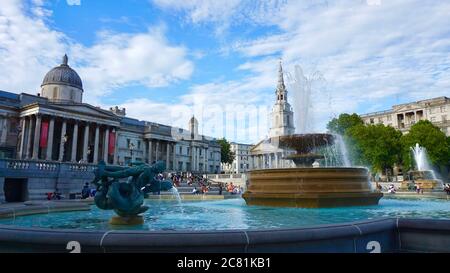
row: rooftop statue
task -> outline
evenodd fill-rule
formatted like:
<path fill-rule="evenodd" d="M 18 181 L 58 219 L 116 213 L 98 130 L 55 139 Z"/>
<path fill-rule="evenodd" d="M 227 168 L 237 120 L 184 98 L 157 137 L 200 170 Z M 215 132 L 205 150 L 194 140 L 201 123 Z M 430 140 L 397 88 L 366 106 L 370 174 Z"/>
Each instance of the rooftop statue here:
<path fill-rule="evenodd" d="M 149 209 L 144 204 L 145 195 L 151 192 L 158 192 L 172 189 L 172 182 L 167 180 L 161 180 L 157 178 L 158 174 L 162 173 L 166 167 L 164 162 L 160 161 L 152 165 L 150 165 L 140 162 L 132 162 L 130 166 L 126 167 L 114 166 L 107 166 L 102 160 L 94 170 L 95 177 L 92 183 L 96 186 L 97 190 L 94 200 L 98 208 L 105 210 L 114 210 L 118 216 L 112 218 L 110 224 L 143 224 L 143 217 L 138 215 Z M 126 181 L 119 181 L 126 178 Z"/>

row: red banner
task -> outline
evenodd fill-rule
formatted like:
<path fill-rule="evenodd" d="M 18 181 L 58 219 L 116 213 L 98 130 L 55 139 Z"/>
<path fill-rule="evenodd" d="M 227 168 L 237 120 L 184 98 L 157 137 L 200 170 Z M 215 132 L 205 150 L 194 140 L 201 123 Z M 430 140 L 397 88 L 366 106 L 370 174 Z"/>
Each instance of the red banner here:
<path fill-rule="evenodd" d="M 40 140 L 40 148 L 45 148 L 47 147 L 48 137 L 48 131 L 49 125 L 48 121 L 42 121 L 41 125 Z"/>
<path fill-rule="evenodd" d="M 113 155 L 115 151 L 115 141 L 116 137 L 115 132 L 109 132 L 108 153 L 109 155 Z"/>

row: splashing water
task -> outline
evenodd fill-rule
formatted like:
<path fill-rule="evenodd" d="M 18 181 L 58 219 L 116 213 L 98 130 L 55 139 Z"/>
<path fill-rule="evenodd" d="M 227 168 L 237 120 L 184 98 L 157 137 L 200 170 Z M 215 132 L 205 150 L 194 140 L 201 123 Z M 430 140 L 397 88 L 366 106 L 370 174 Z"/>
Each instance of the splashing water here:
<path fill-rule="evenodd" d="M 342 136 L 338 134 L 334 135 L 336 139 L 336 144 L 338 147 L 340 152 L 344 167 L 351 167 L 351 164 L 349 159 L 348 152 L 347 148 Z"/>
<path fill-rule="evenodd" d="M 302 69 L 299 65 L 295 65 L 295 69 L 293 75 L 290 73 L 286 73 L 287 80 L 290 90 L 292 90 L 293 97 L 294 119 L 296 129 L 296 133 L 300 133 L 301 134 L 305 133 L 312 132 L 313 117 L 311 112 L 312 102 L 311 97 L 313 91 L 312 89 L 312 85 L 317 82 L 324 82 L 325 80 L 322 74 L 318 71 L 316 71 L 309 76 L 305 76 Z"/>
<path fill-rule="evenodd" d="M 432 170 L 432 168 L 428 160 L 427 155 L 426 149 L 425 147 L 421 147 L 417 142 L 416 145 L 414 147 L 410 147 L 413 153 L 415 162 L 416 162 L 417 170 L 420 171 Z"/>
<path fill-rule="evenodd" d="M 172 187 L 170 190 L 170 193 L 171 191 L 173 197 L 176 199 L 179 204 L 180 204 L 182 200 L 180 195 L 176 187 Z"/>

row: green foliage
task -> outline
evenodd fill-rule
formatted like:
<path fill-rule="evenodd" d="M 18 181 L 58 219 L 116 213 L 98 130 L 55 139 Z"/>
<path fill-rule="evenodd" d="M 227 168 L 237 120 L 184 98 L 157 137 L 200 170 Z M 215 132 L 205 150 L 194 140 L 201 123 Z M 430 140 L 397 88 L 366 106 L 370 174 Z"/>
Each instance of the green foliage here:
<path fill-rule="evenodd" d="M 335 133 L 342 135 L 344 135 L 348 129 L 349 129 L 357 125 L 362 125 L 364 124 L 362 119 L 355 113 L 351 114 L 343 113 L 344 114 L 340 114 L 338 118 L 334 118 L 327 124 L 327 128 L 330 132 Z"/>
<path fill-rule="evenodd" d="M 221 162 L 230 164 L 233 162 L 235 155 L 231 150 L 231 146 L 229 142 L 224 138 L 217 140 L 221 147 Z"/>
<path fill-rule="evenodd" d="M 450 138 L 445 136 L 445 135 L 438 127 L 433 125 L 429 120 L 421 120 L 412 126 L 409 132 L 401 137 L 401 143 L 403 150 L 403 163 L 405 167 L 413 168 L 413 161 L 410 147 L 414 147 L 417 142 L 421 146 L 426 148 L 428 157 L 433 165 L 445 165 L 449 163 L 450 159 Z"/>
<path fill-rule="evenodd" d="M 383 171 L 384 169 L 392 167 L 395 163 L 401 160 L 400 156 L 402 148 L 400 144 L 401 133 L 392 127 L 381 124 L 375 125 L 358 125 L 350 127 L 346 131 L 346 139 L 351 142 L 349 146 L 351 156 L 354 162 L 361 164 L 366 164 L 370 165 L 373 171 Z"/>

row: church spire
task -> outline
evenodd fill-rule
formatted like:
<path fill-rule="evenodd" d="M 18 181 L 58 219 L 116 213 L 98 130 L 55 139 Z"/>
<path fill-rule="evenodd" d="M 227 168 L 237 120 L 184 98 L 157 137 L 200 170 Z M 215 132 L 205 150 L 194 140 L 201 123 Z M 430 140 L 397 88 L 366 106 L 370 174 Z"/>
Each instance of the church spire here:
<path fill-rule="evenodd" d="M 283 73 L 282 63 L 281 58 L 279 62 L 278 77 L 278 85 L 277 87 L 278 91 L 285 91 L 285 87 Z"/>
<path fill-rule="evenodd" d="M 277 103 L 283 102 L 287 102 L 287 92 L 286 87 L 284 81 L 283 70 L 281 58 L 279 62 L 278 77 L 278 83 L 276 91 Z"/>

